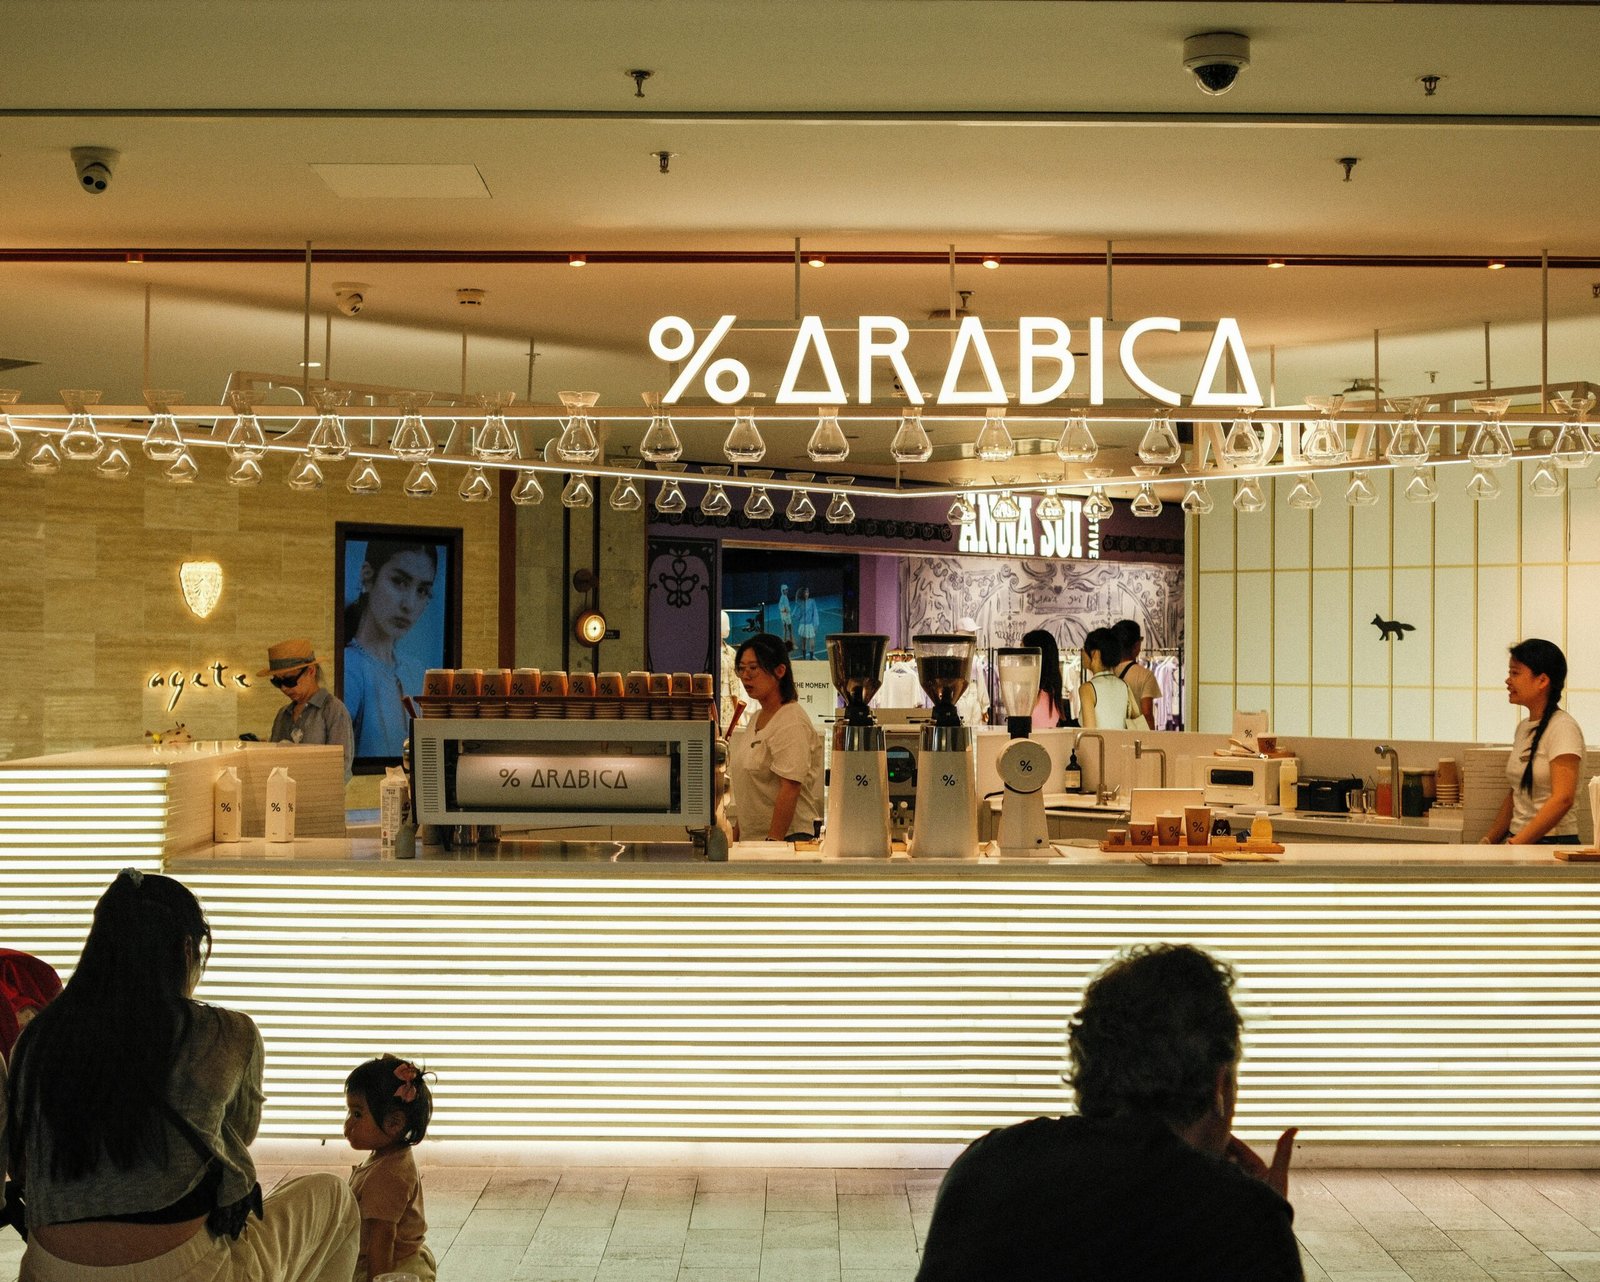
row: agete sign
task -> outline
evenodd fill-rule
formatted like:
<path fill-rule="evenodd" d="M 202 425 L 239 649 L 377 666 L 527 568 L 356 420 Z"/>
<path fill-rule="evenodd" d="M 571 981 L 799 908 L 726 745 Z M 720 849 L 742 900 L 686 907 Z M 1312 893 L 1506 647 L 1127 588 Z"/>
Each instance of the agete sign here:
<path fill-rule="evenodd" d="M 650 328 L 650 350 L 662 361 L 684 363 L 662 403 L 675 404 L 700 376 L 711 399 L 726 406 L 745 400 L 750 388 L 749 370 L 738 358 L 714 356 L 738 318 L 725 314 L 698 344 L 692 324 L 677 316 L 662 317 Z M 1078 366 L 1068 325 L 1057 317 L 1020 317 L 1017 333 L 1018 382 L 1015 399 L 1020 406 L 1046 405 L 1069 391 Z M 989 406 L 1009 404 L 1013 398 L 1001 379 L 992 345 L 979 317 L 961 320 L 934 404 L 941 406 Z M 848 399 L 830 338 L 819 315 L 802 318 L 774 404 L 845 404 Z M 1236 318 L 1218 320 L 1189 403 L 1201 407 L 1257 407 L 1263 403 Z M 856 326 L 856 404 L 872 405 L 875 369 L 886 364 L 912 405 L 928 403 L 904 356 L 911 334 L 906 323 L 892 316 L 861 316 Z M 1183 395 L 1152 380 L 1137 363 L 1136 347 L 1142 336 L 1154 332 L 1180 333 L 1180 320 L 1156 315 L 1133 322 L 1123 331 L 1116 355 L 1123 373 L 1134 386 L 1163 405 L 1183 405 Z M 1105 319 L 1089 317 L 1086 328 L 1089 404 L 1104 405 Z M 1231 356 L 1242 389 L 1237 392 L 1218 391 L 1215 386 L 1225 356 Z M 985 386 L 968 392 L 957 389 L 962 372 L 972 364 Z M 821 375 L 822 386 L 797 386 L 808 362 L 814 362 Z"/>

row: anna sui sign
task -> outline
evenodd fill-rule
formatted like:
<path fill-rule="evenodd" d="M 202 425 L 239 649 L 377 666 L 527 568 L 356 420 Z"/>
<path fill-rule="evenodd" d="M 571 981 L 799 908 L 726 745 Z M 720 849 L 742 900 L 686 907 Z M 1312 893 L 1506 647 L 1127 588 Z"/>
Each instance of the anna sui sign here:
<path fill-rule="evenodd" d="M 965 553 L 1058 559 L 1100 559 L 1099 521 L 1084 517 L 1082 500 L 1061 497 L 1063 516 L 1052 520 L 1039 518 L 1032 495 L 1013 496 L 1012 501 L 1020 507 L 1020 518 L 1016 520 L 997 520 L 993 509 L 1000 501 L 1000 495 L 968 494 L 967 500 L 975 510 L 975 520 L 959 527 L 958 552 Z"/>

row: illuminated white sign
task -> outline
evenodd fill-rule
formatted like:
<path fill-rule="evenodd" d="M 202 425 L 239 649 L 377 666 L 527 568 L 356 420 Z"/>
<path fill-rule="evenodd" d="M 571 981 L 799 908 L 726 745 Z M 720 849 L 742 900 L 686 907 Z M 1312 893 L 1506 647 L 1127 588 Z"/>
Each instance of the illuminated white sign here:
<path fill-rule="evenodd" d="M 230 686 L 237 689 L 251 689 L 247 672 L 238 672 L 226 675 L 230 666 L 220 661 L 215 661 L 206 668 L 188 673 L 175 669 L 167 673 L 156 672 L 147 679 L 147 689 L 167 688 L 172 692 L 166 710 L 171 711 L 177 706 L 187 688 L 227 690 Z"/>
<path fill-rule="evenodd" d="M 662 361 L 683 363 L 662 403 L 674 404 L 701 378 L 707 396 L 722 405 L 741 403 L 750 392 L 750 372 L 743 362 L 727 355 L 713 359 L 738 318 L 723 314 L 703 339 L 697 342 L 693 325 L 679 316 L 661 317 L 649 330 L 650 351 Z M 1078 370 L 1067 323 L 1054 317 L 1026 316 L 1017 321 L 1017 404 L 1042 407 L 1069 391 Z M 960 321 L 935 401 L 935 405 L 986 407 L 1011 403 L 1013 396 L 1002 380 L 990 340 L 979 317 L 969 316 Z M 837 359 L 821 316 L 802 317 L 780 385 L 774 404 L 845 404 L 848 399 Z M 1201 407 L 1257 407 L 1263 403 L 1236 318 L 1224 317 L 1217 322 L 1189 403 Z M 892 316 L 861 316 L 856 326 L 856 403 L 872 404 L 874 372 L 885 363 L 910 404 L 928 403 L 905 358 L 911 334 L 906 323 Z M 1135 346 L 1147 332 L 1179 333 L 1182 327 L 1177 318 L 1159 316 L 1140 319 L 1127 326 L 1116 349 L 1122 373 L 1139 391 L 1165 405 L 1182 405 L 1183 395 L 1151 379 L 1137 362 Z M 1089 404 L 1105 404 L 1105 320 L 1090 316 L 1085 331 Z M 1237 392 L 1218 391 L 1215 386 L 1225 358 L 1230 356 L 1242 388 Z M 962 391 L 958 386 L 967 367 L 974 366 L 984 386 Z M 804 387 L 798 385 L 808 364 L 816 367 L 821 383 Z"/>
<path fill-rule="evenodd" d="M 1014 497 L 1022 515 L 1015 521 L 996 520 L 992 512 L 1000 496 L 989 494 L 976 494 L 967 496 L 976 513 L 975 521 L 959 527 L 958 551 L 967 553 L 1062 559 L 1099 559 L 1099 522 L 1084 518 L 1082 500 L 1062 498 L 1063 516 L 1054 520 L 1038 519 L 1032 495 Z"/>

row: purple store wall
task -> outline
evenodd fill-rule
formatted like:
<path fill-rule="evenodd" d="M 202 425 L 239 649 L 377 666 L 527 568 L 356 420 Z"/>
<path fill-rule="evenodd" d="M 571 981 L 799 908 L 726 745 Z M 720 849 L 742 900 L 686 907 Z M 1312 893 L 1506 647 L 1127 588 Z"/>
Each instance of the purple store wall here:
<path fill-rule="evenodd" d="M 862 631 L 882 632 L 899 641 L 904 628 L 900 563 L 907 557 L 949 558 L 958 555 L 956 538 L 946 518 L 948 499 L 910 500 L 856 499 L 856 521 L 847 526 L 834 526 L 821 519 L 796 527 L 780 515 L 769 522 L 752 523 L 737 510 L 727 518 L 710 518 L 699 512 L 692 492 L 690 510 L 673 518 L 655 514 L 648 528 L 647 566 L 657 564 L 662 543 L 691 541 L 706 545 L 708 552 L 726 543 L 773 548 L 779 556 L 783 547 L 803 548 L 815 552 L 859 553 L 859 626 Z M 1183 558 L 1184 516 L 1176 504 L 1168 504 L 1157 518 L 1134 518 L 1125 501 L 1114 501 L 1114 515 L 1100 524 L 1100 563 L 1137 562 L 1181 566 Z M 649 612 L 650 654 L 678 651 L 685 620 L 659 606 L 653 586 Z M 702 591 L 711 585 L 702 581 L 698 608 L 710 610 L 713 621 L 721 607 L 719 583 L 715 601 Z M 826 490 L 812 493 L 820 508 L 826 504 Z M 1093 567 L 1093 560 L 1070 563 Z M 961 553 L 963 559 L 984 560 Z"/>

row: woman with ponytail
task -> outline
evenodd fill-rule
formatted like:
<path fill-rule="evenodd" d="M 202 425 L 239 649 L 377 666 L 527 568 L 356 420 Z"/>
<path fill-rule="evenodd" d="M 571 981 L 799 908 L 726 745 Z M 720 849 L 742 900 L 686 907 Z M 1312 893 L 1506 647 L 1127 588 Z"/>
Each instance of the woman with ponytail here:
<path fill-rule="evenodd" d="M 1573 807 L 1585 746 L 1582 731 L 1573 717 L 1559 707 L 1568 667 L 1561 649 L 1547 640 L 1530 638 L 1511 647 L 1506 684 L 1509 702 L 1527 709 L 1528 715 L 1518 726 L 1505 774 L 1510 788 L 1483 842 L 1490 844 L 1574 844 L 1580 841 Z"/>

